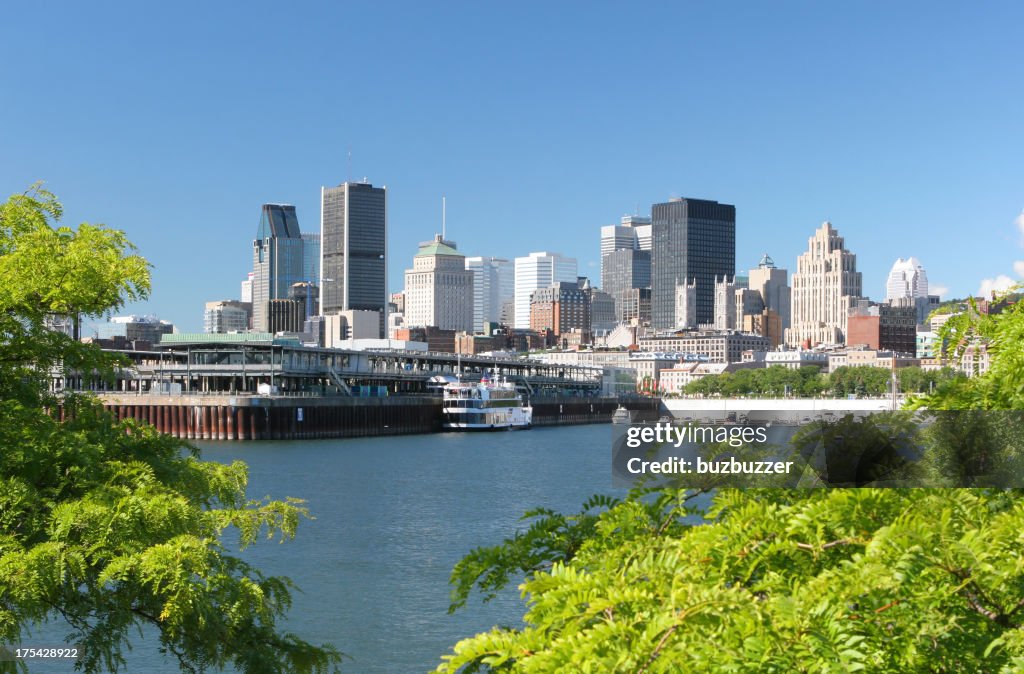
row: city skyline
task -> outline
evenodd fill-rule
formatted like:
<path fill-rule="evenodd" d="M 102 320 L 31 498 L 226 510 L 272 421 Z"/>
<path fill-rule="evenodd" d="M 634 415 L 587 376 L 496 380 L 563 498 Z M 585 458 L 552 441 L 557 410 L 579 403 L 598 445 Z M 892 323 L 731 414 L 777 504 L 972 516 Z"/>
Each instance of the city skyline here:
<path fill-rule="evenodd" d="M 1016 154 L 1024 135 L 1018 119 L 1024 96 L 1013 83 L 1024 79 L 1015 28 L 1024 18 L 1024 8 L 1011 3 L 986 5 L 984 12 L 957 6 L 844 7 L 802 3 L 781 7 L 742 5 L 726 11 L 711 6 L 547 8 L 527 3 L 505 7 L 386 5 L 287 9 L 256 3 L 239 12 L 230 7 L 139 7 L 114 3 L 93 7 L 57 3 L 44 25 L 28 5 L 9 8 L 9 24 L 18 27 L 0 47 L 1 62 L 16 64 L 32 53 L 32 67 L 3 69 L 0 82 L 14 103 L 0 109 L 0 188 L 10 195 L 41 179 L 66 205 L 65 225 L 99 221 L 124 231 L 154 265 L 152 300 L 123 312 L 160 315 L 186 330 L 201 328 L 204 302 L 235 297 L 248 269 L 255 210 L 262 203 L 293 203 L 304 226 L 317 222 L 320 186 L 367 178 L 389 187 L 388 292 L 400 290 L 403 265 L 424 233 L 438 229 L 442 193 L 448 197 L 448 233 L 468 256 L 521 257 L 534 250 L 554 250 L 579 260 L 580 273 L 599 280 L 599 230 L 628 214 L 650 215 L 650 205 L 683 195 L 736 205 L 736 269 L 752 268 L 764 252 L 791 271 L 810 231 L 825 219 L 835 223 L 857 255 L 866 296 L 884 298 L 887 273 L 897 258 L 917 257 L 929 269 L 929 282 L 957 298 L 1024 275 L 1024 183 Z M 250 38 L 273 24 L 279 47 L 268 51 Z M 329 40 L 339 26 L 384 26 L 389 30 L 343 31 L 343 43 Z M 266 105 L 265 93 L 273 87 L 287 94 L 288 106 Z M 708 29 L 680 39 L 680 25 L 701 25 Z M 180 202 L 194 206 L 198 217 L 180 218 Z"/>

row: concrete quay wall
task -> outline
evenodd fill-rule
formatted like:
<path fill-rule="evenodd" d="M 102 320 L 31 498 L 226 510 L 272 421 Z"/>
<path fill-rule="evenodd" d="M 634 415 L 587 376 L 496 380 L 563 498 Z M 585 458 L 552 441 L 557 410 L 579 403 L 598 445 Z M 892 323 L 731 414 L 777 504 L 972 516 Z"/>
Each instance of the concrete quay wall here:
<path fill-rule="evenodd" d="M 130 418 L 153 425 L 160 432 L 184 439 L 203 440 L 274 440 L 358 437 L 436 432 L 441 430 L 442 406 L 440 398 L 424 396 L 359 397 L 332 397 L 99 394 L 104 407 L 119 420 Z M 535 426 L 610 422 L 612 414 L 620 402 L 653 420 L 658 418 L 658 401 L 609 398 L 558 397 L 532 399 Z"/>

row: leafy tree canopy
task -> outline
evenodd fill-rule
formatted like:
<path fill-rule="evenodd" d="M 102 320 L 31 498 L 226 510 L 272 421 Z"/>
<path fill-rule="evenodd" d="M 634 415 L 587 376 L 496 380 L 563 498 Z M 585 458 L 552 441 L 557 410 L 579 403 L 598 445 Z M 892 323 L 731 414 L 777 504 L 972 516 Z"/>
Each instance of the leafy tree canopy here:
<path fill-rule="evenodd" d="M 143 625 L 157 632 L 161 648 L 182 670 L 197 672 L 231 665 L 245 672 L 323 672 L 335 668 L 341 656 L 332 646 L 315 646 L 279 629 L 277 622 L 290 607 L 290 582 L 285 578 L 267 576 L 226 550 L 221 538 L 230 527 L 237 530 L 243 547 L 262 537 L 288 539 L 307 512 L 299 500 L 255 501 L 246 498 L 247 470 L 242 462 L 226 465 L 200 461 L 198 450 L 132 420 L 116 423 L 93 398 L 72 395 L 56 396 L 47 389 L 53 367 L 89 368 L 109 374 L 118 361 L 45 326 L 49 316 L 98 316 L 149 294 L 149 266 L 120 232 L 100 226 L 57 227 L 62 208 L 53 195 L 37 187 L 0 205 L 0 645 L 21 643 L 32 623 L 64 618 L 68 626 L 68 641 L 82 646 L 81 666 L 87 672 L 115 671 L 124 666 L 123 652 Z"/>
<path fill-rule="evenodd" d="M 594 500 L 576 515 L 530 512 L 531 527 L 498 545 L 474 550 L 452 571 L 455 607 L 477 589 L 489 597 L 507 583 L 524 579 L 520 586 L 527 608 L 521 625 L 497 627 L 457 643 L 436 672 L 625 672 L 647 674 L 686 671 L 731 672 L 1024 672 L 1024 492 L 1012 489 L 861 489 L 821 490 L 720 489 L 709 497 L 678 490 L 632 491 L 624 501 Z M 1021 415 L 977 414 L 965 410 L 1021 410 L 1024 402 L 1024 311 L 1019 303 L 989 317 L 971 311 L 951 320 L 944 334 L 952 356 L 985 339 L 993 359 L 988 373 L 972 378 L 944 377 L 931 394 L 914 399 L 916 407 L 964 412 L 942 415 L 924 432 L 931 448 L 917 469 L 938 484 L 963 483 L 957 467 L 981 464 L 989 475 L 1019 474 Z"/>

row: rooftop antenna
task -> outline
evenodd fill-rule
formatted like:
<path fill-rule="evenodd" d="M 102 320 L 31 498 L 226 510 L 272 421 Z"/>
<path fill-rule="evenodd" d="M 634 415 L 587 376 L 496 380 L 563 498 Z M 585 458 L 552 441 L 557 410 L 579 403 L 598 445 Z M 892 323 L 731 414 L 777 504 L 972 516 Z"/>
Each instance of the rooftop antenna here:
<path fill-rule="evenodd" d="M 352 181 L 352 156 L 351 147 L 349 147 L 347 151 L 347 181 L 350 182 Z"/>
<path fill-rule="evenodd" d="M 442 194 L 442 241 L 446 240 L 446 197 Z"/>

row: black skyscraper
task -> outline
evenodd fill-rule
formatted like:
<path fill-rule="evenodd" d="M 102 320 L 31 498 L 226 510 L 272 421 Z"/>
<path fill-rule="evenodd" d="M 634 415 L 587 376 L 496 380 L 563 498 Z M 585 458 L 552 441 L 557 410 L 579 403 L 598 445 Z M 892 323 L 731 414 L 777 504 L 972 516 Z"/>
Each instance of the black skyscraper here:
<path fill-rule="evenodd" d="M 322 189 L 321 268 L 321 312 L 326 315 L 344 310 L 371 310 L 380 312 L 380 336 L 383 337 L 387 304 L 386 281 L 386 190 L 366 183 L 347 182 L 337 187 Z"/>
<path fill-rule="evenodd" d="M 735 206 L 706 200 L 692 199 L 674 199 L 666 203 L 654 204 L 652 208 L 652 234 L 653 244 L 651 270 L 652 286 L 652 327 L 657 330 L 673 329 L 676 325 L 675 308 L 677 283 L 682 284 L 692 280 L 696 280 L 696 319 L 698 324 L 712 323 L 714 315 L 714 283 L 716 277 L 727 276 L 731 278 L 735 275 Z"/>

